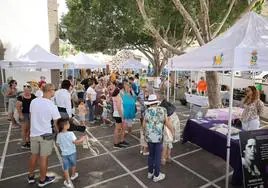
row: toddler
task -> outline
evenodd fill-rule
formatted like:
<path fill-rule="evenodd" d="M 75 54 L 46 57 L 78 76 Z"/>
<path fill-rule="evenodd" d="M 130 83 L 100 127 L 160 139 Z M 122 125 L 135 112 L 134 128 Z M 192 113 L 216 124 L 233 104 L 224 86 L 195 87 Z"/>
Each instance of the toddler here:
<path fill-rule="evenodd" d="M 81 143 L 85 140 L 85 136 L 83 136 L 78 139 L 76 137 L 73 132 L 67 130 L 71 127 L 70 126 L 69 121 L 66 119 L 61 119 L 63 118 L 59 119 L 57 124 L 58 124 L 59 133 L 57 136 L 56 144 L 60 147 L 62 154 L 63 161 L 64 175 L 65 180 L 63 184 L 67 187 L 73 187 L 72 181 L 70 180 L 74 180 L 78 177 L 78 173 L 76 171 L 76 149 L 75 145 Z M 71 168 L 71 178 L 69 175 L 69 171 Z"/>
<path fill-rule="evenodd" d="M 87 113 L 87 109 L 83 100 L 84 99 L 80 99 L 79 98 L 80 102 L 78 106 L 78 113 L 80 124 L 83 126 L 85 126 L 85 119 L 86 121 L 85 117 Z"/>
<path fill-rule="evenodd" d="M 105 95 L 101 95 L 100 100 L 99 107 L 100 105 L 103 109 L 102 115 L 101 115 L 103 123 L 103 125 L 106 125 L 107 122 L 109 124 L 112 125 L 112 123 L 108 118 L 108 116 L 109 106 L 107 102 L 106 97 Z"/>

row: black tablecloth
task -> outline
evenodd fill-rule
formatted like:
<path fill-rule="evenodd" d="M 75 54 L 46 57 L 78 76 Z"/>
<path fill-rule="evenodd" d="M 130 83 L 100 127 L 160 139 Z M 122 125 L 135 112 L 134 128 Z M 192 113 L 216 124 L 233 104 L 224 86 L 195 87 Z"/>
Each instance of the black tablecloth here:
<path fill-rule="evenodd" d="M 226 121 L 212 120 L 209 121 L 209 123 L 200 123 L 200 124 L 192 120 L 188 120 L 186 126 L 184 130 L 183 139 L 183 143 L 189 141 L 198 145 L 209 152 L 226 160 L 227 144 L 227 137 L 224 135 L 220 133 L 210 130 L 214 123 L 227 123 Z M 234 185 L 243 185 L 242 164 L 241 160 L 239 140 L 235 140 L 231 139 L 230 161 L 230 165 L 234 170 L 231 183 Z"/>

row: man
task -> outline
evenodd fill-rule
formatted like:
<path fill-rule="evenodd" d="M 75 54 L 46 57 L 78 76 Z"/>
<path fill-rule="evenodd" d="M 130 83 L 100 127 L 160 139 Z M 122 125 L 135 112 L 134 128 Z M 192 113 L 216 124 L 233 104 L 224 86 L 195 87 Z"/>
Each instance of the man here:
<path fill-rule="evenodd" d="M 257 151 L 256 150 L 256 140 L 253 138 L 251 138 L 247 140 L 247 144 L 245 146 L 245 150 L 243 152 L 244 157 L 242 159 L 242 164 L 245 170 L 244 171 L 247 175 L 255 177 L 258 176 L 260 176 L 260 172 L 258 168 L 255 163 L 256 161 L 256 156 L 255 156 Z"/>
<path fill-rule="evenodd" d="M 51 121 L 54 120 L 54 124 L 56 124 L 56 121 L 61 117 L 59 112 L 57 108 L 51 99 L 55 93 L 55 86 L 52 84 L 46 84 L 43 89 L 43 97 L 37 98 L 32 101 L 30 106 L 30 110 L 31 126 L 30 130 L 31 150 L 32 155 L 31 156 L 29 164 L 29 170 L 28 183 L 30 184 L 35 183 L 34 172 L 36 165 L 37 160 L 39 159 L 40 171 L 40 177 L 38 185 L 39 187 L 43 187 L 55 181 L 55 177 L 46 176 L 48 164 L 48 156 L 50 156 L 52 152 L 53 146 L 53 133 Z"/>
<path fill-rule="evenodd" d="M 140 91 L 139 92 L 139 88 L 138 85 L 134 82 L 134 78 L 133 77 L 129 77 L 129 84 L 131 85 L 132 89 L 136 96 L 138 96 Z"/>

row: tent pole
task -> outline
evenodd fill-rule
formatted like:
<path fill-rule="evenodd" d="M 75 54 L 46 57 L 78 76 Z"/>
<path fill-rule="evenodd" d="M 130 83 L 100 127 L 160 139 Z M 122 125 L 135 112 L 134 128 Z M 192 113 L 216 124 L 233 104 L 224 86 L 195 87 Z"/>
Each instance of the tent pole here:
<path fill-rule="evenodd" d="M 177 71 L 175 70 L 174 83 L 174 104 L 176 100 L 176 85 L 177 75 Z"/>
<path fill-rule="evenodd" d="M 167 74 L 168 78 L 167 89 L 167 101 L 169 101 L 169 91 L 170 87 L 169 89 L 170 85 L 169 82 L 170 80 L 169 75 L 170 71 L 168 67 L 168 76 Z"/>
<path fill-rule="evenodd" d="M 253 70 L 253 86 L 255 86 L 255 78 L 256 74 L 255 70 Z"/>
<path fill-rule="evenodd" d="M 229 184 L 229 168 L 230 154 L 230 150 L 231 136 L 231 132 L 232 118 L 233 102 L 233 95 L 234 79 L 234 73 L 232 70 L 231 77 L 230 85 L 231 91 L 230 89 L 229 104 L 229 113 L 228 126 L 227 143 L 227 147 L 226 164 L 226 175 L 225 188 L 228 188 Z"/>
<path fill-rule="evenodd" d="M 192 71 L 190 71 L 190 86 L 189 91 L 190 89 L 190 94 L 192 94 Z"/>

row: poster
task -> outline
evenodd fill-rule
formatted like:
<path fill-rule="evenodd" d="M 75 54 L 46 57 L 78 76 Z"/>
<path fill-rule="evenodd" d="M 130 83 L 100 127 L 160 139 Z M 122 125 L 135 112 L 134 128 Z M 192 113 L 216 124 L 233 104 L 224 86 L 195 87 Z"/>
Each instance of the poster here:
<path fill-rule="evenodd" d="M 245 131 L 239 133 L 240 139 L 241 156 L 244 181 L 244 187 L 247 188 L 267 188 L 268 186 L 268 128 L 267 130 L 263 129 L 264 130 Z"/>

